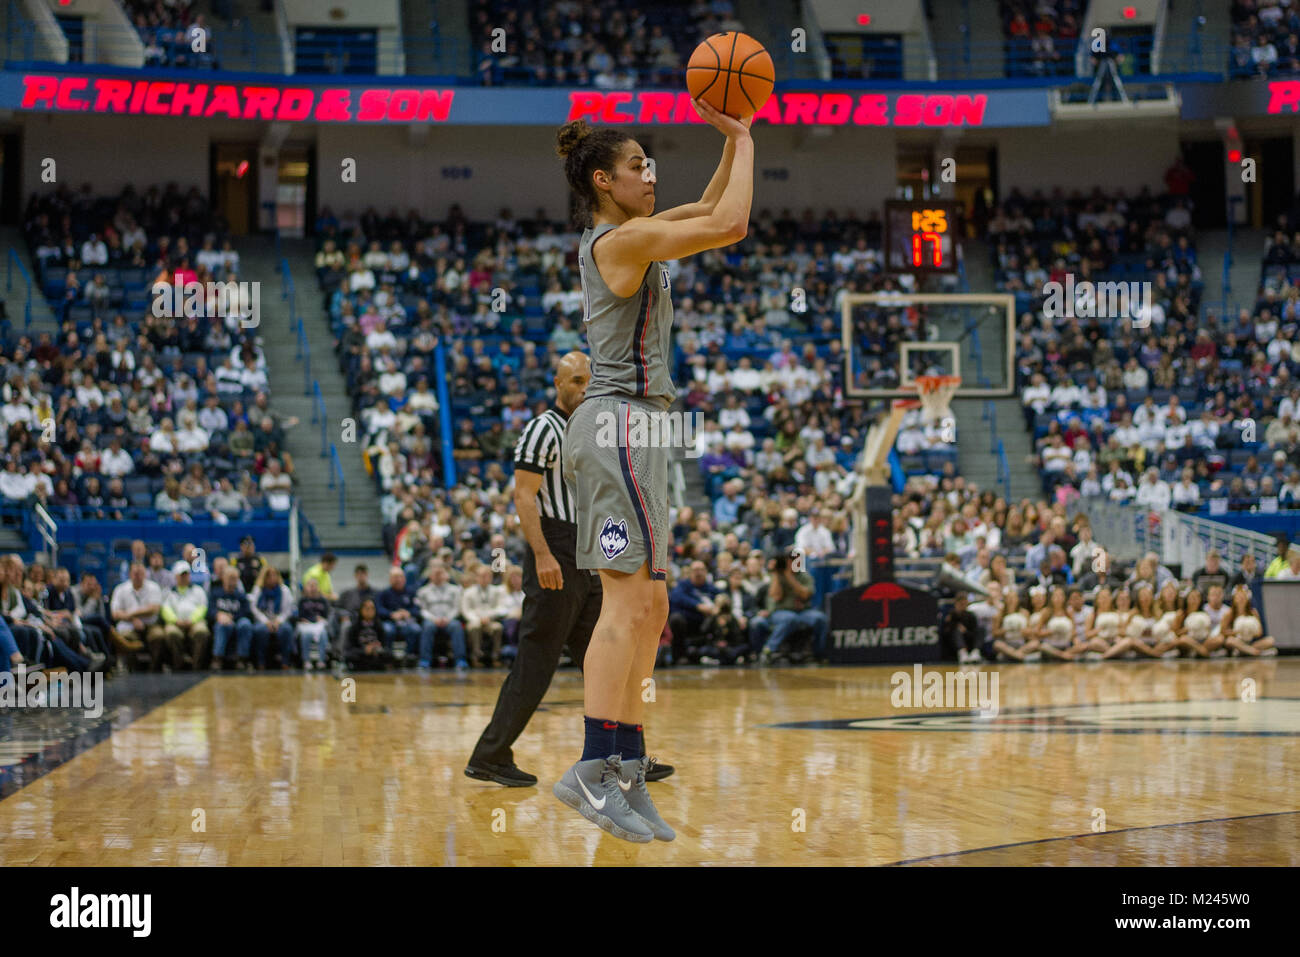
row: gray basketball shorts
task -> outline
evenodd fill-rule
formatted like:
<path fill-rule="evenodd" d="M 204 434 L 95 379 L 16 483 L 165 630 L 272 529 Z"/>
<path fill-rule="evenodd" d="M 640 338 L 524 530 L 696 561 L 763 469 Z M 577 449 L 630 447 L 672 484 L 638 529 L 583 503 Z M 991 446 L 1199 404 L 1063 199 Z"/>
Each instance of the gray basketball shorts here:
<path fill-rule="evenodd" d="M 636 417 L 662 413 L 660 404 L 632 398 L 600 396 L 586 398 L 567 420 L 563 448 L 563 475 L 573 488 L 577 529 L 576 565 L 579 569 L 612 570 L 633 573 L 648 562 L 651 578 L 665 580 L 669 531 L 668 504 L 669 449 L 653 441 L 654 431 L 636 427 Z"/>

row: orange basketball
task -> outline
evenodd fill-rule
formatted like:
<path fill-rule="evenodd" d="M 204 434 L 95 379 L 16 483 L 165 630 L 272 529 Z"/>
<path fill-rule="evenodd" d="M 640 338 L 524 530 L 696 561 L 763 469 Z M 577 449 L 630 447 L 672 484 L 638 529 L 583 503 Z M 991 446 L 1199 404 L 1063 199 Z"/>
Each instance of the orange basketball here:
<path fill-rule="evenodd" d="M 711 36 L 699 45 L 692 54 L 686 70 L 687 86 L 692 97 L 701 99 L 720 111 L 736 118 L 746 117 L 760 109 L 772 93 L 775 77 L 772 58 L 759 42 L 747 34 L 735 32 L 725 32 Z"/>

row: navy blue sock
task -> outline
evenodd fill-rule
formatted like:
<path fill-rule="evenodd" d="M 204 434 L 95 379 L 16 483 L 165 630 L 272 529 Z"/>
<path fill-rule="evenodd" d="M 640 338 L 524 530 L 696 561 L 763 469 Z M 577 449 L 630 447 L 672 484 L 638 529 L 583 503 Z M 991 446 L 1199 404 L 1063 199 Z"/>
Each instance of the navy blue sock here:
<path fill-rule="evenodd" d="M 585 761 L 598 758 L 603 759 L 618 753 L 617 737 L 620 726 L 619 722 L 584 716 L 585 736 L 585 744 L 581 760 Z"/>
<path fill-rule="evenodd" d="M 643 733 L 642 725 L 618 722 L 616 743 L 617 751 L 625 761 L 638 760 L 644 756 Z"/>

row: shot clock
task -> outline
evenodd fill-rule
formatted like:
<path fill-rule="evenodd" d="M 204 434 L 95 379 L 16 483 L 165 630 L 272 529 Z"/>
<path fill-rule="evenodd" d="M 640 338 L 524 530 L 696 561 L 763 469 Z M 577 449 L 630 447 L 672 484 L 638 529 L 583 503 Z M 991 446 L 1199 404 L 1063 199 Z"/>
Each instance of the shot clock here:
<path fill-rule="evenodd" d="M 909 273 L 921 275 L 955 273 L 957 266 L 955 243 L 959 233 L 960 205 L 954 202 L 932 201 L 891 200 L 886 202 L 885 227 L 886 271 L 892 273 Z"/>

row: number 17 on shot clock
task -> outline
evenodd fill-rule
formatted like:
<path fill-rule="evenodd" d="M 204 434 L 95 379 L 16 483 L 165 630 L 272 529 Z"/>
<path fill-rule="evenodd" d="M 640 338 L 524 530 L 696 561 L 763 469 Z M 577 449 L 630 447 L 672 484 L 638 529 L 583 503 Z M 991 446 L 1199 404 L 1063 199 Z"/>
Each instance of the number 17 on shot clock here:
<path fill-rule="evenodd" d="M 954 246 L 960 214 L 960 205 L 952 202 L 893 200 L 886 203 L 885 244 L 887 253 L 886 270 L 892 273 L 909 273 L 919 275 L 957 272 L 957 258 Z"/>

